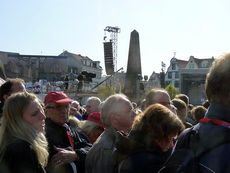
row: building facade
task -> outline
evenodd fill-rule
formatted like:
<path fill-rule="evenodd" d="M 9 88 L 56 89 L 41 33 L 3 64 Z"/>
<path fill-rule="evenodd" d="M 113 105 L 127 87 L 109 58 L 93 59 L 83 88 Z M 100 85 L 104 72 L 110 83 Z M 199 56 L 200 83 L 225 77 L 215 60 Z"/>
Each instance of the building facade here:
<path fill-rule="evenodd" d="M 0 52 L 0 58 L 3 64 L 6 77 L 11 78 L 15 78 L 17 77 L 22 78 L 26 81 L 30 81 L 34 82 L 37 81 L 41 79 L 45 79 L 50 81 L 54 81 L 61 80 L 62 75 L 63 75 L 68 72 L 67 71 L 67 65 L 65 62 L 67 57 L 60 56 L 30 55 L 22 55 L 18 53 L 6 52 Z"/>
<path fill-rule="evenodd" d="M 4 70 L 6 77 L 11 78 L 17 78 L 15 77 L 23 78 L 27 82 L 35 82 L 40 80 L 55 81 L 62 81 L 65 79 L 66 75 L 77 76 L 80 72 L 85 71 L 89 73 L 95 74 L 95 77 L 93 78 L 91 83 L 95 85 L 101 81 L 102 68 L 99 61 L 94 61 L 86 56 L 82 56 L 78 54 L 75 54 L 65 51 L 58 56 L 38 55 L 22 55 L 18 53 L 6 52 L 0 52 L 0 59 L 3 65 Z"/>
<path fill-rule="evenodd" d="M 206 59 L 200 59 L 193 57 L 195 56 L 190 56 L 189 60 L 188 61 L 180 60 L 174 57 L 171 60 L 165 76 L 165 81 L 167 86 L 170 82 L 171 83 L 179 90 L 179 93 L 182 93 L 188 95 L 191 103 L 196 105 L 200 104 L 206 99 L 205 88 L 205 82 L 206 76 L 214 60 L 214 57 Z"/>
<path fill-rule="evenodd" d="M 68 68 L 68 72 L 71 72 L 75 74 L 78 74 L 83 71 L 87 71 L 86 72 L 95 74 L 96 76 L 97 77 L 93 78 L 93 82 L 97 82 L 101 81 L 102 72 L 102 68 L 100 65 L 100 61 L 94 61 L 88 57 L 87 56 L 83 56 L 79 54 L 74 54 L 67 51 L 62 52 L 59 56 L 63 56 L 67 57 L 67 63 L 66 61 Z"/>
<path fill-rule="evenodd" d="M 170 83 L 179 90 L 180 90 L 180 70 L 185 68 L 187 63 L 187 61 L 176 59 L 175 57 L 170 60 L 170 64 L 168 68 L 165 76 L 165 80 L 166 86 Z"/>
<path fill-rule="evenodd" d="M 153 88 L 160 88 L 161 87 L 160 80 L 160 74 L 155 72 L 153 72 L 149 78 L 149 79 L 146 83 L 144 87 L 145 87 L 145 92 L 147 92 L 151 90 Z"/>

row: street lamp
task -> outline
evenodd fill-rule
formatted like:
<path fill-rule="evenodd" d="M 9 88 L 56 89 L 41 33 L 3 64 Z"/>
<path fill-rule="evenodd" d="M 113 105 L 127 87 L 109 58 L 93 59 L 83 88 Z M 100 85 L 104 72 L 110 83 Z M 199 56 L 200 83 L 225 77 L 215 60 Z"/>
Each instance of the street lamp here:
<path fill-rule="evenodd" d="M 137 74 L 137 80 L 136 93 L 136 103 L 139 104 L 140 102 L 140 81 L 144 78 L 140 75 L 142 74 Z"/>

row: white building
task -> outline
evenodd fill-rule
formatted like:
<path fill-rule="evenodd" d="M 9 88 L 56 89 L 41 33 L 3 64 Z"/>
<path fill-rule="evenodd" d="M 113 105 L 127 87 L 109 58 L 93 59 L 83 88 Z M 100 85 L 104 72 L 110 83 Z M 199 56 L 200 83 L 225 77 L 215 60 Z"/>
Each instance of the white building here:
<path fill-rule="evenodd" d="M 195 58 L 194 56 L 190 56 L 188 61 L 182 60 L 176 59 L 178 58 L 173 57 L 170 62 L 170 66 L 168 68 L 165 77 L 166 86 L 167 85 L 171 82 L 179 91 L 181 93 L 188 95 L 190 98 L 190 102 L 193 104 L 200 104 L 202 100 L 206 99 L 205 90 L 205 82 L 206 76 L 214 60 L 214 57 L 210 58 L 202 59 Z"/>
<path fill-rule="evenodd" d="M 180 60 L 174 57 L 170 60 L 170 65 L 167 70 L 165 77 L 165 80 L 166 86 L 170 83 L 179 90 L 180 86 L 180 69 L 184 69 L 185 68 L 188 61 Z"/>

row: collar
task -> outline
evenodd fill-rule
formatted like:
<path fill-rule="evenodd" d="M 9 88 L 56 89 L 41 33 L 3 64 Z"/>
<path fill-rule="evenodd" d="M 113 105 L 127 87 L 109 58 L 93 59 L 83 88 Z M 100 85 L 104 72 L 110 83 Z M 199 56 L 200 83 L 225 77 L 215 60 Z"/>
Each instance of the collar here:
<path fill-rule="evenodd" d="M 59 128 L 64 129 L 66 128 L 62 125 L 57 124 L 50 119 L 51 118 L 46 118 L 45 122 L 46 120 L 46 125 L 56 128 Z M 69 125 L 68 122 L 67 124 Z"/>
<path fill-rule="evenodd" d="M 229 122 L 230 122 L 230 108 L 227 107 L 223 105 L 215 103 L 211 103 L 205 116 L 205 118 L 215 119 L 224 121 Z"/>
<path fill-rule="evenodd" d="M 115 136 L 116 136 L 117 130 L 115 128 L 111 127 L 107 128 L 106 128 L 104 132 L 108 134 L 108 135 Z"/>

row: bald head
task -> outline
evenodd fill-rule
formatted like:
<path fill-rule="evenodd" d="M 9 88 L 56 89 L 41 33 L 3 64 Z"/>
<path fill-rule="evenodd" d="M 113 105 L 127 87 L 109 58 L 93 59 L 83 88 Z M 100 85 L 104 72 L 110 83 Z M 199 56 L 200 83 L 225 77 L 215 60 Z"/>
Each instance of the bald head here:
<path fill-rule="evenodd" d="M 121 94 L 115 94 L 106 99 L 102 107 L 101 114 L 101 118 L 103 123 L 108 129 L 108 127 L 112 127 L 118 130 L 119 131 L 128 132 L 131 128 L 135 115 L 135 113 L 132 104 L 129 99 L 125 96 Z"/>
<path fill-rule="evenodd" d="M 162 89 L 153 89 L 147 94 L 146 99 L 146 107 L 150 106 L 152 104 L 158 103 L 165 106 L 170 109 L 171 109 L 170 102 L 170 97 L 166 90 Z"/>

